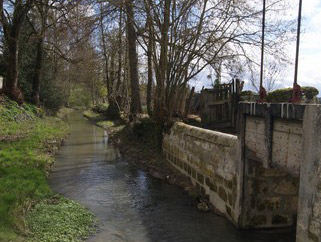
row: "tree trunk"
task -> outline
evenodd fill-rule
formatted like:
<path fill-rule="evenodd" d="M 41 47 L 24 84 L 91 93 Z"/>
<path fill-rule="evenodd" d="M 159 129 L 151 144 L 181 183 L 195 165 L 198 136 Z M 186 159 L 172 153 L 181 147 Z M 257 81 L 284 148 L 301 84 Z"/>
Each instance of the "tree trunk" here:
<path fill-rule="evenodd" d="M 121 95 L 119 94 L 121 82 L 122 64 L 122 30 L 122 8 L 120 8 L 119 26 L 118 41 L 119 41 L 118 52 L 118 73 L 117 78 L 118 78 L 116 86 L 116 92 L 117 96 Z"/>
<path fill-rule="evenodd" d="M 43 37 L 40 37 L 37 42 L 37 53 L 36 57 L 35 70 L 33 79 L 32 94 L 32 100 L 35 105 L 39 106 L 40 104 L 40 82 L 41 74 L 43 63 Z"/>
<path fill-rule="evenodd" d="M 134 27 L 134 19 L 133 4 L 132 0 L 128 0 L 126 3 L 127 17 L 127 31 L 129 58 L 129 65 L 130 69 L 129 71 L 130 75 L 131 93 L 131 102 L 130 109 L 131 115 L 136 116 L 136 114 L 141 113 L 142 113 L 142 109 L 140 97 L 140 93 L 138 73 L 138 60 L 136 47 L 137 37 L 136 31 Z"/>
<path fill-rule="evenodd" d="M 192 89 L 188 98 L 186 102 L 185 108 L 184 119 L 187 119 L 190 112 L 191 102 L 195 91 L 195 87 L 192 87 Z"/>
<path fill-rule="evenodd" d="M 150 38 L 149 38 L 147 54 L 148 60 L 148 76 L 147 91 L 146 95 L 147 111 L 149 116 L 151 117 L 153 116 L 152 103 L 152 94 L 153 78 L 153 74 L 152 57 L 152 53 L 153 45 L 151 33 L 151 24 L 149 19 L 149 26 Z"/>
<path fill-rule="evenodd" d="M 21 91 L 18 87 L 18 41 L 17 36 L 19 35 L 9 36 L 7 43 L 8 51 L 8 66 L 5 87 L 5 94 L 11 99 L 18 102 L 19 104 L 23 103 L 23 95 Z"/>
<path fill-rule="evenodd" d="M 162 25 L 161 31 L 160 56 L 159 62 L 159 66 L 156 71 L 156 79 L 157 83 L 156 88 L 154 104 L 154 119 L 162 123 L 166 122 L 166 118 L 168 110 L 166 110 L 165 103 L 165 81 L 167 77 L 166 72 L 167 74 L 168 56 L 168 33 L 170 22 L 170 14 L 171 0 L 164 0 L 164 21 Z"/>

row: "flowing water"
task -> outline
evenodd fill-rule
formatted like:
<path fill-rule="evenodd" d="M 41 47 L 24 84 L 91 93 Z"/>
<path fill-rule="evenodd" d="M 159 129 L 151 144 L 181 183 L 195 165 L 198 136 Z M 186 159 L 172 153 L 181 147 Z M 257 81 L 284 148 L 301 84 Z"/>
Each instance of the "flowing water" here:
<path fill-rule="evenodd" d="M 149 176 L 142 170 L 129 164 L 122 158 L 117 149 L 110 144 L 105 131 L 91 124 L 78 113 L 73 113 L 68 120 L 71 126 L 71 135 L 56 156 L 56 163 L 49 182 L 53 190 L 79 202 L 88 208 L 98 217 L 100 224 L 98 232 L 87 241 L 117 242 L 121 241 L 134 242 L 257 242 L 291 242 L 295 240 L 293 231 L 284 233 L 272 231 L 259 232 L 249 231 L 239 231 L 224 218 L 215 215 L 211 213 L 201 213 L 193 206 L 193 200 L 180 188 Z"/>

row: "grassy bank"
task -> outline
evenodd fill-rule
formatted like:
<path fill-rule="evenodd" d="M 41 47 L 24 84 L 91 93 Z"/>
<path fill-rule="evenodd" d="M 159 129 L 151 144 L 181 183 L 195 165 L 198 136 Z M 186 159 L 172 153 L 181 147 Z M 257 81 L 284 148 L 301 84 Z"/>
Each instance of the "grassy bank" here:
<path fill-rule="evenodd" d="M 39 228 L 46 225 L 41 221 L 37 221 L 33 215 L 39 212 L 33 207 L 41 202 L 48 201 L 55 196 L 49 187 L 47 181 L 48 174 L 53 164 L 52 152 L 58 149 L 64 138 L 68 133 L 68 127 L 61 119 L 53 117 L 46 117 L 41 109 L 39 109 L 32 105 L 26 104 L 20 106 L 4 97 L 0 97 L 0 201 L 0 241 L 8 241 L 21 240 L 21 238 L 28 239 L 33 241 L 69 241 L 68 238 L 78 239 L 86 234 L 83 234 L 79 237 L 71 235 L 74 233 L 66 234 L 66 240 L 62 238 L 56 240 L 53 238 L 45 240 L 38 234 Z M 78 214 L 79 208 L 71 207 L 70 213 Z M 66 204 L 66 200 L 59 199 L 57 205 L 62 204 Z M 88 221 L 92 221 L 92 216 L 87 212 L 86 217 Z M 58 207 L 56 216 L 60 216 Z M 48 210 L 52 204 L 47 203 Z M 81 217 L 84 213 L 80 211 Z M 38 227 L 34 225 L 38 223 Z"/>

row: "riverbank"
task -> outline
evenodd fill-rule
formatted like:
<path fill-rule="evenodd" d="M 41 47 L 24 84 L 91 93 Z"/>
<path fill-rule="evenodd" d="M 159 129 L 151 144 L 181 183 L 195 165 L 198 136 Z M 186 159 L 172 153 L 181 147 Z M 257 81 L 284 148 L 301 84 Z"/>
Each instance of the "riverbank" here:
<path fill-rule="evenodd" d="M 0 95 L 0 208 L 0 241 L 65 241 L 69 238 L 76 240 L 87 236 L 90 231 L 89 227 L 93 224 L 93 217 L 89 212 L 73 202 L 63 198 L 53 193 L 48 185 L 47 178 L 54 163 L 52 155 L 61 145 L 69 131 L 68 125 L 59 118 L 45 116 L 44 111 L 30 104 L 24 104 L 20 106 L 16 103 Z M 69 206 L 68 213 L 71 215 L 76 219 L 67 221 L 59 220 L 65 216 L 64 211 Z M 56 211 L 50 216 L 46 215 L 52 210 Z M 49 226 L 53 223 L 60 228 Z M 66 234 L 61 237 L 57 237 L 62 233 Z M 78 230 L 82 232 L 74 233 Z M 86 221 L 79 220 L 84 218 Z"/>
<path fill-rule="evenodd" d="M 132 164 L 141 168 L 142 168 L 155 178 L 165 180 L 169 183 L 176 185 L 182 188 L 193 198 L 195 207 L 196 205 L 200 211 L 206 212 L 214 209 L 202 194 L 192 185 L 191 181 L 179 172 L 167 162 L 163 158 L 161 146 L 162 138 L 162 132 L 152 120 L 147 117 L 141 118 L 138 122 L 129 124 L 122 120 L 106 120 L 106 117 L 102 114 L 97 113 L 90 110 L 83 113 L 84 118 L 85 117 L 98 126 L 108 131 L 108 135 L 112 142 L 120 151 L 123 157 Z"/>

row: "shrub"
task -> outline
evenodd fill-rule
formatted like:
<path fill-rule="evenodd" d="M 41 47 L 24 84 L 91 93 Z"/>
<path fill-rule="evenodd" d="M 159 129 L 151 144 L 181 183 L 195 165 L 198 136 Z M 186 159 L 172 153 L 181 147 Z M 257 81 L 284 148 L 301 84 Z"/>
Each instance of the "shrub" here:
<path fill-rule="evenodd" d="M 267 94 L 267 96 L 266 100 L 269 102 L 279 103 L 282 102 L 288 102 L 291 100 L 293 91 L 293 88 L 285 88 L 281 89 L 278 89 Z M 309 100 L 313 99 L 313 98 L 319 94 L 319 92 L 316 88 L 307 86 L 305 87 L 301 87 L 303 93 L 305 97 Z"/>
<path fill-rule="evenodd" d="M 289 102 L 292 96 L 293 89 L 291 88 L 281 88 L 283 89 L 278 89 L 274 91 L 268 93 L 266 99 L 268 102 L 279 103 L 285 102 Z"/>
<path fill-rule="evenodd" d="M 305 86 L 306 87 L 302 87 L 303 92 L 305 96 L 308 100 L 310 100 L 317 96 L 319 93 L 319 92 L 315 87 Z"/>
<path fill-rule="evenodd" d="M 240 95 L 241 102 L 242 101 L 256 101 L 257 99 L 258 94 L 254 92 L 249 90 L 244 90 L 246 91 L 242 91 Z"/>
<path fill-rule="evenodd" d="M 159 125 L 151 119 L 149 118 L 143 118 L 138 122 L 134 124 L 133 128 L 133 132 L 135 136 L 138 140 L 139 141 L 150 146 L 159 148 L 160 150 L 161 146 L 162 136 L 162 131 L 161 127 L 157 126 Z"/>
<path fill-rule="evenodd" d="M 92 111 L 99 113 L 104 113 L 106 112 L 108 108 L 108 104 L 104 103 L 99 104 L 95 105 L 92 109 Z"/>

